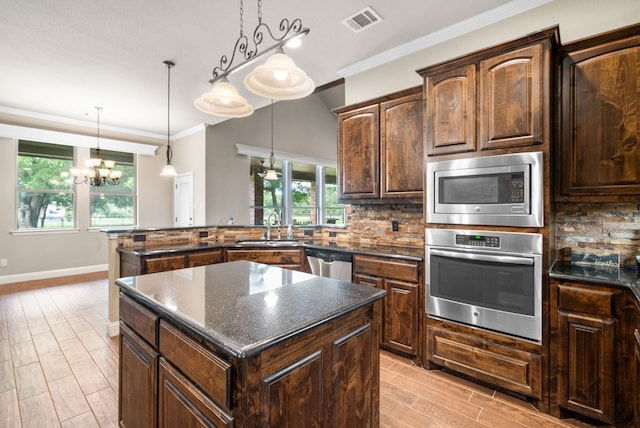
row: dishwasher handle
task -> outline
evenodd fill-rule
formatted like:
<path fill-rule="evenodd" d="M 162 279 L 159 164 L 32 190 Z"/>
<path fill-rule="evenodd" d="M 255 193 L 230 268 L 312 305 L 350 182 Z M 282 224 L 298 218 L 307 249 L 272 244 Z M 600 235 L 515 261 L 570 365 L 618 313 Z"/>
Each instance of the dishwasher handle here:
<path fill-rule="evenodd" d="M 335 261 L 347 262 L 352 263 L 352 254 L 343 252 L 335 251 L 330 251 L 311 249 L 306 249 L 306 257 L 314 257 L 319 259 L 325 263 L 332 263 Z"/>

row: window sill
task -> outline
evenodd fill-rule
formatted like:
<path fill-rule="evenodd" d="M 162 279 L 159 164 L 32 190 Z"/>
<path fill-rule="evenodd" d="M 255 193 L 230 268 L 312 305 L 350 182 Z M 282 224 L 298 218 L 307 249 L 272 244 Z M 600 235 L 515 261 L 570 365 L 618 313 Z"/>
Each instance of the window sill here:
<path fill-rule="evenodd" d="M 9 232 L 14 236 L 29 236 L 33 235 L 56 234 L 65 234 L 78 233 L 80 230 L 77 228 L 67 228 L 63 229 L 30 229 L 16 230 Z"/>

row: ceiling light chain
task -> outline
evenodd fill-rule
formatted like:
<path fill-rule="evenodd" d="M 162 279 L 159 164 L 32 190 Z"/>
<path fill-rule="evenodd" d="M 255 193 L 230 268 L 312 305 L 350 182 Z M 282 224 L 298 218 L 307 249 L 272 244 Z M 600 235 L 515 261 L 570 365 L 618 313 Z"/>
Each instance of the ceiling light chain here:
<path fill-rule="evenodd" d="M 301 19 L 297 18 L 292 21 L 286 18 L 282 19 L 278 28 L 281 35 L 276 37 L 268 25 L 262 21 L 262 0 L 258 0 L 258 24 L 254 30 L 251 42 L 244 33 L 243 28 L 244 3 L 240 1 L 240 36 L 236 41 L 231 56 L 222 55 L 218 66 L 214 67 L 210 81 L 212 89 L 197 99 L 194 104 L 200 111 L 217 116 L 230 117 L 244 117 L 253 113 L 253 108 L 228 80 L 228 76 L 250 64 L 267 53 L 273 53 L 263 65 L 259 66 L 245 77 L 244 84 L 254 94 L 268 98 L 281 100 L 302 98 L 312 93 L 315 88 L 313 81 L 284 53 L 283 47 L 294 39 L 305 36 L 309 33 L 309 29 L 303 27 Z M 271 46 L 264 48 L 263 44 L 274 42 Z"/>

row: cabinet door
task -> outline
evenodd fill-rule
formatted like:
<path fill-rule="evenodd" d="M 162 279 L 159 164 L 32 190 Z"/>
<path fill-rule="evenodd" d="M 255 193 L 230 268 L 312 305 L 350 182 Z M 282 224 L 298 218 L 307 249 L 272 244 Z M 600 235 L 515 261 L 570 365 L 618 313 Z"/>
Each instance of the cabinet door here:
<path fill-rule="evenodd" d="M 638 113 L 640 96 L 640 36 L 568 54 L 562 61 L 561 92 L 561 160 L 557 169 L 561 182 L 560 194 L 570 201 L 572 196 L 589 196 L 596 201 L 615 201 L 618 195 L 640 195 L 640 145 L 638 141 L 640 130 L 640 117 Z"/>
<path fill-rule="evenodd" d="M 363 199 L 378 198 L 380 194 L 379 169 L 379 107 L 378 104 L 362 108 L 338 115 L 338 150 L 340 187 L 339 198 L 344 199 Z"/>
<path fill-rule="evenodd" d="M 448 71 L 431 75 L 425 77 L 426 117 L 425 131 L 426 151 L 428 156 L 471 151 L 476 151 L 476 121 L 477 117 L 476 96 L 476 64 L 471 64 Z"/>
<path fill-rule="evenodd" d="M 557 357 L 558 371 L 557 376 L 558 392 L 558 404 L 562 407 L 607 423 L 614 423 L 615 413 L 615 321 L 607 318 L 595 317 L 582 314 L 560 311 L 558 317 L 558 353 Z"/>
<path fill-rule="evenodd" d="M 120 366 L 119 377 L 119 415 L 120 427 L 139 428 L 151 428 L 156 426 L 157 379 L 158 365 L 158 353 L 135 333 L 124 324 L 120 322 L 120 345 L 119 362 Z"/>
<path fill-rule="evenodd" d="M 219 408 L 187 379 L 176 370 L 165 360 L 161 357 L 159 372 L 159 394 L 158 427 L 164 428 L 183 427 L 233 427 L 233 419 Z"/>
<path fill-rule="evenodd" d="M 147 274 L 150 273 L 160 272 L 172 270 L 186 268 L 186 259 L 185 254 L 177 256 L 168 256 L 152 258 L 145 258 L 143 261 L 143 273 Z"/>
<path fill-rule="evenodd" d="M 550 102 L 550 69 L 549 50 L 543 48 L 543 44 L 537 44 L 491 58 L 480 62 L 479 94 L 481 106 L 480 119 L 480 146 L 481 150 L 538 144 L 542 144 L 544 135 L 545 123 L 550 124 L 549 110 Z"/>
<path fill-rule="evenodd" d="M 218 250 L 206 251 L 200 251 L 188 254 L 188 260 L 187 267 L 193 267 L 219 263 L 223 261 L 222 249 L 216 249 Z"/>
<path fill-rule="evenodd" d="M 385 102 L 380 104 L 380 146 L 381 198 L 422 198 L 424 162 L 423 157 L 423 128 L 424 106 L 422 93 Z"/>
<path fill-rule="evenodd" d="M 418 307 L 419 298 L 418 293 L 418 285 L 410 283 L 387 279 L 385 282 L 385 289 L 388 294 L 385 298 L 384 311 L 384 323 L 382 331 L 382 344 L 407 354 L 416 356 L 418 352 L 418 328 L 419 324 Z"/>
<path fill-rule="evenodd" d="M 635 379 L 634 386 L 635 390 L 634 409 L 634 427 L 640 427 L 640 331 L 637 329 L 635 329 L 634 334 L 634 341 Z"/>

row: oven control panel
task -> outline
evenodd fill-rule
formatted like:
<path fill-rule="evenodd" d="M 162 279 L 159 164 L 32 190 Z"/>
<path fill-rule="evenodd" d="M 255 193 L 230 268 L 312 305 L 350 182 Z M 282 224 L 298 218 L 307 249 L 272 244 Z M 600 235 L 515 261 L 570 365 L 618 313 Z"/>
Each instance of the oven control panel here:
<path fill-rule="evenodd" d="M 477 247 L 481 247 L 500 248 L 500 237 L 496 236 L 474 235 L 468 235 L 456 234 L 456 245 L 472 246 Z"/>

